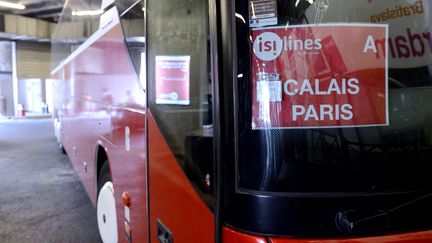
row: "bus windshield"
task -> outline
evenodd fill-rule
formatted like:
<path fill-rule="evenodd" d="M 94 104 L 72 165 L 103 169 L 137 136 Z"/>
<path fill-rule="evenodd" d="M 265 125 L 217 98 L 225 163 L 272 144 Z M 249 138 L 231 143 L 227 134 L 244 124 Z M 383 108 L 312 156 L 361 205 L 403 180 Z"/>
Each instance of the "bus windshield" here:
<path fill-rule="evenodd" d="M 237 172 L 237 189 L 246 191 L 284 193 L 378 193 L 425 190 L 432 188 L 432 68 L 431 2 L 423 0 L 412 1 L 374 0 L 237 0 L 235 20 L 237 74 L 235 98 L 238 111 L 236 120 Z"/>

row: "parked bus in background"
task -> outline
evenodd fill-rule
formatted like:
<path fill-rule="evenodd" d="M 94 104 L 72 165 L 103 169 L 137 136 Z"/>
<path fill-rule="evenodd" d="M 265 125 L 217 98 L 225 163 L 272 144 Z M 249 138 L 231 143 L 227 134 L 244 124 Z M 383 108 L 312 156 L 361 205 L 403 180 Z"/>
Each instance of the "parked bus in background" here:
<path fill-rule="evenodd" d="M 355 242 L 432 242 L 432 67 L 431 2 L 426 0 L 184 0 L 67 0 L 53 36 L 52 76 L 56 81 L 54 119 L 57 138 L 72 163 L 97 211 L 97 221 L 102 242 Z"/>

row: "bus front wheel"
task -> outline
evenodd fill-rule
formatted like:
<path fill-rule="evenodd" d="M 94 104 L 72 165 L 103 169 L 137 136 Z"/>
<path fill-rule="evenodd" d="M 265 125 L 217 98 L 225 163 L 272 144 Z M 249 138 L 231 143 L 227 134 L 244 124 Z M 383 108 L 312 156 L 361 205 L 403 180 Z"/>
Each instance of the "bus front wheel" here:
<path fill-rule="evenodd" d="M 98 187 L 97 210 L 97 220 L 99 231 L 102 241 L 106 243 L 118 241 L 117 227 L 116 208 L 115 203 L 114 188 L 109 168 L 108 162 L 105 162 L 101 169 L 98 180 Z"/>

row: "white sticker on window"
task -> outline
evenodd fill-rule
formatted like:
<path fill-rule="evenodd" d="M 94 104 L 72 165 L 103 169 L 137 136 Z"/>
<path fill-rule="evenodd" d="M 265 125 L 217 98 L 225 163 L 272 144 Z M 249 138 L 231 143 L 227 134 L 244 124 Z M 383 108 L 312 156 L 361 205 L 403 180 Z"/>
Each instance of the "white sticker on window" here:
<path fill-rule="evenodd" d="M 260 27 L 272 25 L 277 25 L 277 4 L 276 0 L 249 0 L 249 23 L 250 27 Z"/>
<path fill-rule="evenodd" d="M 257 84 L 257 101 L 260 102 L 281 102 L 282 100 L 282 82 L 280 81 L 258 81 Z"/>

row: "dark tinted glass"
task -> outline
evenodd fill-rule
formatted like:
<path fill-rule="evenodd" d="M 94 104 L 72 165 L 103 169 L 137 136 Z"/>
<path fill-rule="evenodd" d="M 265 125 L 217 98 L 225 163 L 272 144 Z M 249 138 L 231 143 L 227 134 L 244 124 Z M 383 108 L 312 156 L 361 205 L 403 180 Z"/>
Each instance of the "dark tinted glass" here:
<path fill-rule="evenodd" d="M 236 25 L 238 73 L 236 97 L 238 108 L 237 130 L 238 162 L 238 188 L 250 190 L 276 192 L 375 192 L 426 189 L 432 188 L 432 81 L 432 40 L 430 24 L 431 1 L 366 1 L 348 0 L 328 1 L 282 0 L 274 1 L 277 5 L 277 21 L 265 27 L 321 23 L 373 23 L 389 25 L 389 50 L 388 85 L 389 125 L 351 128 L 269 129 L 252 130 L 252 101 L 251 52 L 252 48 L 249 4 L 256 1 L 238 1 L 236 3 Z"/>
<path fill-rule="evenodd" d="M 124 13 L 129 11 L 130 9 L 131 8 L 137 4 L 143 6 L 144 2 L 143 0 L 116 0 L 115 3 L 115 4 L 117 7 L 118 11 L 120 15 L 124 14 Z"/>
<path fill-rule="evenodd" d="M 213 202 L 213 140 L 211 84 L 209 66 L 208 19 L 208 7 L 206 1 L 196 0 L 186 1 L 176 0 L 147 1 L 147 42 L 148 102 L 150 110 L 179 164 L 184 170 L 194 186 L 207 204 L 212 208 Z"/>
<path fill-rule="evenodd" d="M 142 0 L 134 1 L 117 1 L 116 3 L 118 7 L 121 19 L 121 22 L 124 34 L 126 38 L 125 40 L 135 69 L 138 75 L 140 75 L 141 69 L 141 63 L 143 58 L 145 54 L 145 38 L 144 34 L 145 30 L 144 21 L 144 1 Z"/>

